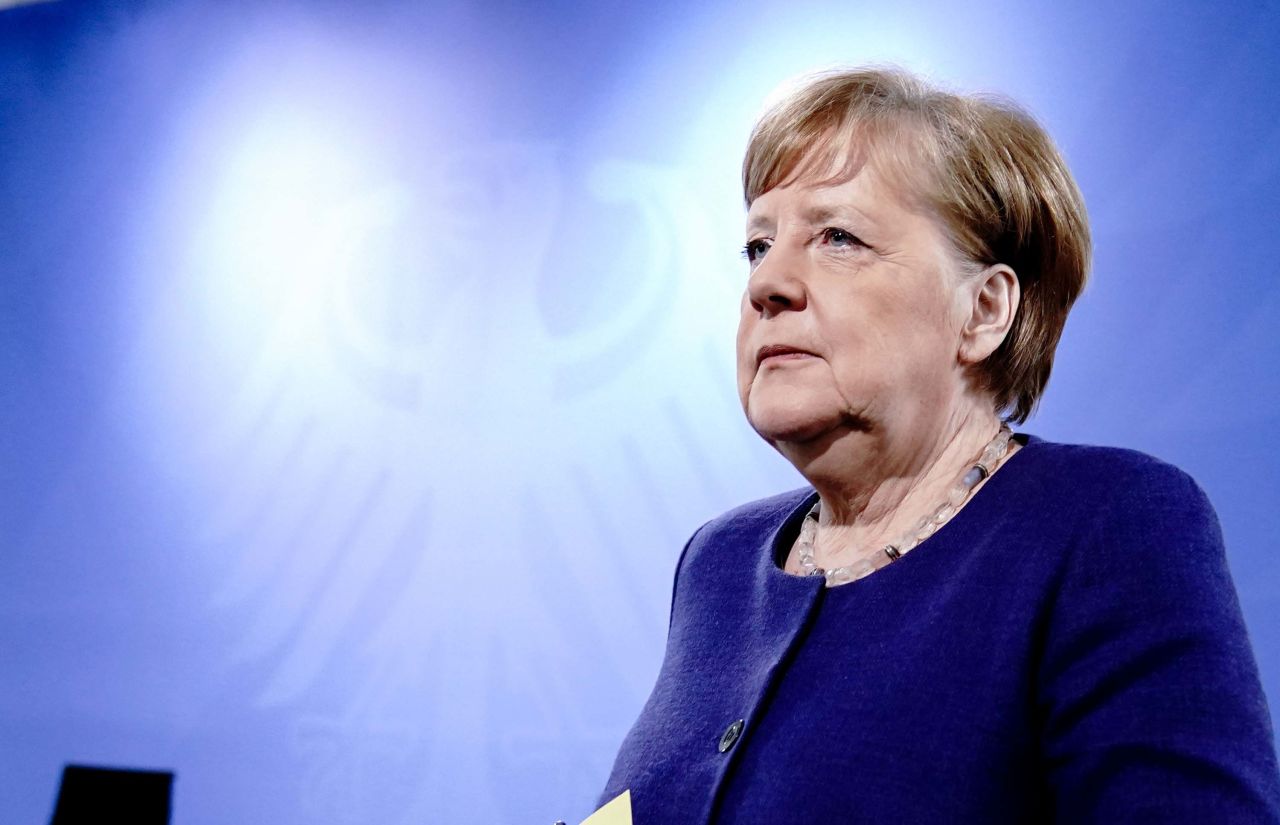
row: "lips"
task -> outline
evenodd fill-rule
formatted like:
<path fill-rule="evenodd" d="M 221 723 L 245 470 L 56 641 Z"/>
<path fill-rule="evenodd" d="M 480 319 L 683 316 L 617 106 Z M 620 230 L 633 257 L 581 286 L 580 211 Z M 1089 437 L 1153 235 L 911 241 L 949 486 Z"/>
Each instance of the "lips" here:
<path fill-rule="evenodd" d="M 782 360 L 803 357 L 817 357 L 813 352 L 789 345 L 774 344 L 761 347 L 757 353 L 757 366 L 763 364 L 767 359 L 774 358 Z"/>

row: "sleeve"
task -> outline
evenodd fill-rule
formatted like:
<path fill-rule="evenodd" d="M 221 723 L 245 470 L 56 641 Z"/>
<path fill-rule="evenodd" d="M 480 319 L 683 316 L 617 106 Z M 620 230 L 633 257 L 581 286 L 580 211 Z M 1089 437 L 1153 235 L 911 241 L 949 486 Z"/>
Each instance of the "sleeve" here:
<path fill-rule="evenodd" d="M 1036 686 L 1049 798 L 1057 822 L 1073 823 L 1280 823 L 1280 780 L 1269 714 L 1226 560 L 1218 521 L 1202 491 L 1188 476 L 1169 466 L 1153 462 L 1128 476 L 1082 532 L 1050 607 Z"/>

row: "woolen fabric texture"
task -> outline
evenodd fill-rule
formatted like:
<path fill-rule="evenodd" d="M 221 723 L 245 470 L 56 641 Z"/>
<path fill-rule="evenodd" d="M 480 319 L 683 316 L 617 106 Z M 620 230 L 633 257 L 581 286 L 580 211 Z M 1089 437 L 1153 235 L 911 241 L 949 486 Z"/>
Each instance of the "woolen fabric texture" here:
<path fill-rule="evenodd" d="M 1280 783 L 1270 717 L 1228 569 L 1217 519 L 1200 488 L 1182 471 L 1138 452 L 1057 444 L 1031 437 L 952 520 L 903 558 L 854 583 L 827 589 L 821 577 L 792 576 L 780 568 L 817 493 L 802 489 L 738 508 L 702 526 L 689 541 L 677 566 L 666 654 L 653 692 L 621 747 L 600 803 L 630 788 L 636 825 L 814 825 L 818 823 L 1280 823 Z M 741 735 L 722 753 L 723 734 L 736 719 L 744 722 Z"/>

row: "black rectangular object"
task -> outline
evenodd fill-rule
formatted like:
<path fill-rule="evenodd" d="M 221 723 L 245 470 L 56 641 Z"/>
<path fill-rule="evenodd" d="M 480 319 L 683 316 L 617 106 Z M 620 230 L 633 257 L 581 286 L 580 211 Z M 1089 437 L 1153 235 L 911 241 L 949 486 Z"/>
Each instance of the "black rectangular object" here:
<path fill-rule="evenodd" d="M 67 764 L 64 769 L 51 825 L 98 825 L 102 823 L 126 823 L 130 825 L 167 825 L 170 818 L 172 784 L 173 772 L 110 768 Z"/>

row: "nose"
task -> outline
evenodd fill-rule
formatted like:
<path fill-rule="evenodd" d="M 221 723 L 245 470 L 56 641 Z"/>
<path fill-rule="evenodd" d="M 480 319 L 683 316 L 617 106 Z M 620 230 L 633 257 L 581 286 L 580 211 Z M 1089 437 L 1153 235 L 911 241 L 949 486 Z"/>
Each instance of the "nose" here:
<path fill-rule="evenodd" d="M 752 308 L 763 317 L 770 317 L 785 311 L 803 309 L 807 301 L 807 294 L 803 282 L 797 275 L 795 268 L 796 264 L 779 243 L 775 243 L 753 271 L 748 281 L 747 296 Z"/>

